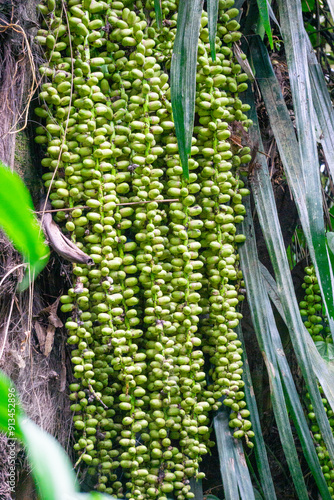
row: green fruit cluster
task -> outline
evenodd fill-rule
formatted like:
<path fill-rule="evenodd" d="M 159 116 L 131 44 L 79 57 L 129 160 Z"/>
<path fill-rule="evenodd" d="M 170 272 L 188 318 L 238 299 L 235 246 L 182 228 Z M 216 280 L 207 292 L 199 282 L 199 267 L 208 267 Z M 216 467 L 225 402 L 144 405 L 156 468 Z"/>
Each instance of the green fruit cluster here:
<path fill-rule="evenodd" d="M 332 341 L 331 337 L 330 330 L 324 309 L 319 287 L 314 267 L 312 265 L 305 268 L 304 282 L 301 287 L 305 290 L 305 295 L 304 300 L 299 303 L 300 311 L 301 316 L 304 318 L 304 324 L 311 335 L 314 341 L 323 341 L 330 342 Z"/>
<path fill-rule="evenodd" d="M 323 473 L 328 486 L 328 489 L 333 499 L 334 499 L 334 467 L 332 462 L 330 459 L 328 451 L 324 442 L 318 425 L 317 424 L 316 417 L 311 404 L 308 404 L 308 418 L 310 419 L 311 423 L 310 427 L 315 444 L 316 450 L 321 467 Z M 330 425 L 333 430 L 334 427 L 334 413 L 331 408 L 326 398 L 321 386 L 319 386 L 319 390 L 321 394 L 323 403 Z M 306 398 L 309 403 L 310 397 L 309 393 L 306 393 Z"/>
<path fill-rule="evenodd" d="M 304 269 L 305 273 L 304 282 L 302 286 L 305 291 L 305 295 L 304 300 L 299 303 L 301 316 L 304 318 L 304 324 L 315 342 L 322 342 L 331 343 L 333 342 L 328 325 L 327 317 L 325 313 L 314 266 L 310 265 Z M 308 416 L 310 423 L 310 429 L 312 434 L 321 468 L 327 483 L 329 492 L 334 500 L 334 468 L 329 456 L 327 449 L 322 437 L 319 426 L 317 425 L 316 416 L 313 410 L 313 406 L 309 403 L 310 397 L 309 393 L 306 393 Z M 321 395 L 323 404 L 331 427 L 334 428 L 334 414 L 326 398 L 321 386 L 318 386 Z"/>
<path fill-rule="evenodd" d="M 211 60 L 206 15 L 203 11 L 200 33 L 196 90 L 196 121 L 192 142 L 189 179 L 183 178 L 172 114 L 168 73 L 175 35 L 178 1 L 162 0 L 163 27 L 159 30 L 155 22 L 154 1 L 50 0 L 38 7 L 45 18 L 36 38 L 44 46 L 47 62 L 41 65 L 40 72 L 45 78 L 35 113 L 46 121 L 37 129 L 36 142 L 46 149 L 42 165 L 50 170 L 42 176 L 53 206 L 57 210 L 56 219 L 94 262 L 93 266 L 73 265 L 73 285 L 61 299 L 61 311 L 68 314 L 67 327 L 75 381 L 70 386 L 76 442 L 74 448 L 97 482 L 97 491 L 137 500 L 158 498 L 164 500 L 173 492 L 177 500 L 194 497 L 189 484 L 190 477 L 204 477 L 199 470 L 202 458 L 213 444 L 210 438 L 210 412 L 223 404 L 231 408 L 230 423 L 235 438 L 244 438 L 251 448 L 253 433 L 243 393 L 241 344 L 234 330 L 242 317 L 238 309 L 244 285 L 239 267 L 238 245 L 246 239 L 235 229 L 246 213 L 241 199 L 249 193 L 240 177 L 243 168 L 251 159 L 249 148 L 241 145 L 241 137 L 233 135 L 235 130 L 247 130 L 251 123 L 239 95 L 247 87 L 246 78 L 234 56 L 231 45 L 241 37 L 232 0 L 220 0 L 215 62 Z"/>

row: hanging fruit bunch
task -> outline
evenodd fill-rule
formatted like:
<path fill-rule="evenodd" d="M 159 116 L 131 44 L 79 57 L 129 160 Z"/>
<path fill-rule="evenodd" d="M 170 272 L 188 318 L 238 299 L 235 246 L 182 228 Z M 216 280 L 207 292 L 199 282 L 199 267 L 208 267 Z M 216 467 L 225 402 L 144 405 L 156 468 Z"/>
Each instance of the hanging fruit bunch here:
<path fill-rule="evenodd" d="M 305 292 L 304 300 L 299 303 L 300 313 L 304 320 L 304 324 L 318 348 L 322 348 L 333 343 L 327 318 L 322 300 L 314 266 L 310 265 L 304 269 L 305 273 L 304 280 L 302 287 Z M 310 396 L 307 391 L 305 395 L 306 401 L 306 406 L 308 413 L 309 425 L 322 471 L 326 480 L 330 494 L 334 496 L 334 469 L 327 449 L 318 425 L 316 420 L 316 416 L 313 410 L 313 406 L 310 402 Z M 319 389 L 324 407 L 331 427 L 333 430 L 334 423 L 333 412 L 326 398 L 322 387 L 318 384 Z"/>
<path fill-rule="evenodd" d="M 238 308 L 244 284 L 239 266 L 238 246 L 246 238 L 235 229 L 246 213 L 241 199 L 249 193 L 238 173 L 251 159 L 248 145 L 237 147 L 231 139 L 232 125 L 238 123 L 246 132 L 251 123 L 245 113 L 248 109 L 238 95 L 247 88 L 246 78 L 233 53 L 233 44 L 241 37 L 233 0 L 219 0 L 215 61 L 211 59 L 207 13 L 203 10 L 199 38 L 196 85 L 195 120 L 189 163 L 189 179 L 183 175 L 172 112 L 169 72 L 176 30 L 178 1 L 162 0 L 162 26 L 156 23 L 154 1 L 50 0 L 38 6 L 44 20 L 36 38 L 44 48 L 46 61 L 40 67 L 43 82 L 36 114 L 44 120 L 37 130 L 36 142 L 46 149 L 42 164 L 47 170 L 43 177 L 53 207 L 58 210 L 55 217 L 79 248 L 92 258 L 94 265 L 73 264 L 73 285 L 61 299 L 61 310 L 68 315 L 67 327 L 75 381 L 70 387 L 78 460 L 87 464 L 89 473 L 96 477 L 97 491 L 138 500 L 157 497 L 164 500 L 173 492 L 177 500 L 194 498 L 189 485 L 190 477 L 201 478 L 200 463 L 213 444 L 210 438 L 210 412 L 223 404 L 231 409 L 230 424 L 235 438 L 243 438 L 250 448 L 253 435 L 243 392 L 241 343 L 235 331 L 241 318 Z"/>
<path fill-rule="evenodd" d="M 307 406 L 308 412 L 308 417 L 310 421 L 310 428 L 313 438 L 315 445 L 315 447 L 324 477 L 327 483 L 329 491 L 333 498 L 334 492 L 334 468 L 324 441 L 318 425 L 317 424 L 315 413 L 313 411 L 313 406 L 309 403 L 310 397 L 309 393 L 306 393 Z M 318 387 L 322 397 L 322 401 L 328 417 L 331 428 L 333 429 L 334 425 L 334 414 L 326 398 L 321 386 Z"/>
<path fill-rule="evenodd" d="M 322 341 L 326 340 L 326 342 L 332 343 L 330 332 L 326 315 L 323 310 L 324 310 L 323 304 L 317 279 L 314 267 L 309 265 L 305 270 L 304 282 L 302 286 L 305 291 L 305 295 L 304 300 L 299 303 L 300 313 L 304 320 L 304 324 L 311 335 L 314 341 Z"/>

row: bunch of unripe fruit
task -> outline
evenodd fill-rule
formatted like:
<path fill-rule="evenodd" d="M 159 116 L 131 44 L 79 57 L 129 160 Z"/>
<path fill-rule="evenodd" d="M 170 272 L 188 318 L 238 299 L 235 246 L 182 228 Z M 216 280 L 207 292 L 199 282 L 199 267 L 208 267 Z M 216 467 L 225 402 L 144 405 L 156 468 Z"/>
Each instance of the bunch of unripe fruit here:
<path fill-rule="evenodd" d="M 304 324 L 311 335 L 314 341 L 322 341 L 326 338 L 326 342 L 332 342 L 330 331 L 327 320 L 320 292 L 320 288 L 317 279 L 314 267 L 312 265 L 305 268 L 304 282 L 301 287 L 305 290 L 304 300 L 299 303 L 300 312 L 304 320 Z"/>
<path fill-rule="evenodd" d="M 305 326 L 315 342 L 320 342 L 329 344 L 333 343 L 320 291 L 314 267 L 313 265 L 309 265 L 304 269 L 305 273 L 304 280 L 302 287 L 305 291 L 304 300 L 299 303 L 300 311 Z M 308 416 L 310 423 L 310 427 L 314 441 L 320 465 L 328 486 L 328 489 L 334 500 L 334 468 L 327 449 L 316 420 L 316 416 L 310 403 L 310 394 L 306 393 Z M 331 427 L 334 428 L 334 414 L 326 398 L 321 386 L 319 384 L 319 390 L 321 394 L 324 407 Z"/>
<path fill-rule="evenodd" d="M 308 412 L 308 417 L 310 421 L 310 427 L 315 445 L 315 447 L 322 471 L 328 486 L 328 490 L 334 500 L 334 468 L 318 425 L 317 426 L 316 416 L 313 410 L 313 406 L 309 403 L 310 397 L 309 393 L 306 393 L 307 406 Z M 321 394 L 323 404 L 332 430 L 334 426 L 334 414 L 326 398 L 321 386 L 318 387 Z"/>
<path fill-rule="evenodd" d="M 241 127 L 246 132 L 251 123 L 245 113 L 248 109 L 237 95 L 247 89 L 246 78 L 233 54 L 233 45 L 240 37 L 233 0 L 220 0 L 215 62 L 211 60 L 206 11 L 202 15 L 198 54 L 196 93 L 196 117 L 189 163 L 189 180 L 183 177 L 173 119 L 168 72 L 175 38 L 178 2 L 162 0 L 163 27 L 157 28 L 153 1 L 49 0 L 39 7 L 44 19 L 36 39 L 44 46 L 47 62 L 39 67 L 44 80 L 36 114 L 45 120 L 37 130 L 36 142 L 46 146 L 42 165 L 50 170 L 43 176 L 53 207 L 58 210 L 55 217 L 76 244 L 93 259 L 92 266 L 73 264 L 73 285 L 61 299 L 61 310 L 69 315 L 67 322 L 75 382 L 70 387 L 78 456 L 97 479 L 96 489 L 117 496 L 140 500 L 156 497 L 163 500 L 173 491 L 177 500 L 194 497 L 189 484 L 190 477 L 204 477 L 199 469 L 202 458 L 213 444 L 210 438 L 210 412 L 218 410 L 222 403 L 231 409 L 230 424 L 235 438 L 243 438 L 251 448 L 253 433 L 243 393 L 241 344 L 234 330 L 241 317 L 238 307 L 244 285 L 239 267 L 238 245 L 246 238 L 235 229 L 246 213 L 241 199 L 249 193 L 240 177 L 241 170 L 251 159 L 249 148 L 231 137 L 231 130 Z"/>

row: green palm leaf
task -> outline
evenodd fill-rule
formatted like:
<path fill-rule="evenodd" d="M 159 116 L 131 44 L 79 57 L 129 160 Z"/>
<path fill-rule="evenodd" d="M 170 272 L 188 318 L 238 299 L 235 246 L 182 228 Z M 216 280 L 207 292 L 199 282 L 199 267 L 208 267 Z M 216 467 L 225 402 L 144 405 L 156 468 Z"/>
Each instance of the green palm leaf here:
<path fill-rule="evenodd" d="M 180 2 L 177 21 L 177 31 L 173 51 L 171 67 L 171 94 L 173 115 L 180 156 L 184 177 L 189 179 L 188 159 L 191 149 L 192 137 L 194 124 L 195 108 L 196 80 L 197 55 L 200 23 L 204 0 L 184 0 Z"/>
<path fill-rule="evenodd" d="M 216 59 L 215 38 L 216 39 L 217 28 L 218 12 L 219 0 L 207 0 L 208 25 L 211 57 L 214 62 Z"/>

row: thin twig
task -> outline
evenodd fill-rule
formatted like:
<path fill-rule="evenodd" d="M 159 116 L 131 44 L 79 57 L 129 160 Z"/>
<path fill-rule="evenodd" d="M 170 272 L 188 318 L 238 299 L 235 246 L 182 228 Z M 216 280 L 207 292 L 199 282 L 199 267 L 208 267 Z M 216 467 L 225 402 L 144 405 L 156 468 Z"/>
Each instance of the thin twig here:
<path fill-rule="evenodd" d="M 267 158 L 271 158 L 270 155 L 271 154 L 268 154 L 262 151 L 258 150 L 257 149 L 257 153 L 259 153 L 267 157 Z"/>
<path fill-rule="evenodd" d="M 178 199 L 165 199 L 163 200 L 152 200 L 136 202 L 127 202 L 115 204 L 115 206 L 134 205 L 144 204 L 153 202 L 162 203 L 178 202 L 180 200 Z M 39 211 L 38 211 L 33 212 L 37 214 L 44 213 L 63 212 L 72 211 L 78 209 L 87 209 L 92 207 L 86 206 L 77 206 L 79 207 L 74 207 L 59 209 L 55 209 Z"/>
<path fill-rule="evenodd" d="M 12 268 L 5 274 L 0 282 L 0 288 L 5 279 L 17 269 L 21 267 L 23 267 L 27 265 L 26 263 L 22 263 L 18 265 L 13 268 Z"/>

